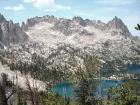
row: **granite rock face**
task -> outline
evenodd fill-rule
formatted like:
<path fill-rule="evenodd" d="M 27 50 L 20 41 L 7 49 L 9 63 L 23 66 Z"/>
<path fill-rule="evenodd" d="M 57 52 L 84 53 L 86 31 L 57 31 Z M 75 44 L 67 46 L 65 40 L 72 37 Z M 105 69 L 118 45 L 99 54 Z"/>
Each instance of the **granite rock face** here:
<path fill-rule="evenodd" d="M 0 23 L 7 21 L 6 20 L 3 15 L 0 14 Z"/>
<path fill-rule="evenodd" d="M 80 17 L 73 17 L 72 22 L 76 22 L 80 24 L 82 26 L 86 26 L 86 24 L 84 20 Z"/>
<path fill-rule="evenodd" d="M 27 30 L 27 29 L 26 25 L 23 21 L 21 25 L 22 29 Z"/>
<path fill-rule="evenodd" d="M 95 23 L 94 28 L 104 31 L 105 30 L 105 26 L 106 24 L 99 20 Z"/>
<path fill-rule="evenodd" d="M 1 24 L 0 27 L 0 42 L 2 39 L 1 40 L 2 34 Z"/>
<path fill-rule="evenodd" d="M 110 30 L 115 33 L 116 32 L 114 31 L 119 30 L 120 34 L 124 35 L 125 36 L 131 36 L 131 34 L 128 29 L 126 25 L 122 22 L 123 21 L 115 16 L 115 18 L 107 23 L 106 28 L 106 30 Z M 116 30 L 114 30 L 115 28 Z"/>
<path fill-rule="evenodd" d="M 3 17 L 4 16 L 0 14 L 0 40 L 1 46 L 4 46 L 9 47 L 10 45 L 11 44 L 15 44 L 20 45 L 26 43 L 28 39 L 28 36 L 26 34 L 19 25 L 19 23 L 15 23 L 15 25 L 12 20 L 8 21 L 5 21 L 7 20 Z"/>
<path fill-rule="evenodd" d="M 93 20 L 85 19 L 85 22 L 87 26 L 93 26 L 96 22 L 96 20 Z"/>
<path fill-rule="evenodd" d="M 70 31 L 69 33 L 69 28 L 71 25 L 71 20 L 65 19 L 60 19 L 60 20 L 55 22 L 54 25 L 53 29 L 56 30 L 58 30 L 63 33 L 67 35 L 72 33 Z"/>
<path fill-rule="evenodd" d="M 43 22 L 54 23 L 56 19 L 57 20 L 58 19 L 53 16 L 49 16 L 47 15 L 42 17 L 37 17 L 37 16 L 33 18 L 27 19 L 26 21 L 26 25 L 23 21 L 21 27 L 25 30 L 27 30 L 28 27 L 31 27 L 41 22 Z"/>

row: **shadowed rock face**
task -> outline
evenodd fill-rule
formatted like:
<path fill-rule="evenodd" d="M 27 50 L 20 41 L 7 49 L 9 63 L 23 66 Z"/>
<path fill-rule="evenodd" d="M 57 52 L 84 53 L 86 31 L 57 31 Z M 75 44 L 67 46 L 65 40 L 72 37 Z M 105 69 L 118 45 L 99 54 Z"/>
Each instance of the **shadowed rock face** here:
<path fill-rule="evenodd" d="M 6 20 L 3 15 L 0 14 L 0 24 L 3 22 L 7 21 Z"/>
<path fill-rule="evenodd" d="M 26 34 L 19 25 L 19 23 L 15 23 L 15 25 L 12 20 L 8 21 L 5 21 L 7 20 L 3 17 L 4 16 L 0 14 L 0 42 L 2 46 L 4 46 L 9 47 L 11 43 L 12 44 L 16 44 L 20 45 L 26 43 L 27 39 L 28 41 L 28 36 Z"/>
<path fill-rule="evenodd" d="M 2 33 L 1 24 L 0 27 L 0 49 L 1 49 L 5 48 L 3 46 L 1 36 L 2 38 Z"/>
<path fill-rule="evenodd" d="M 2 41 L 1 37 L 2 39 L 2 33 L 1 24 L 0 26 L 0 41 Z"/>
<path fill-rule="evenodd" d="M 79 23 L 81 26 L 86 26 L 86 24 L 84 20 L 80 17 L 73 17 L 72 21 L 75 22 Z"/>
<path fill-rule="evenodd" d="M 96 20 L 92 20 L 86 19 L 85 21 L 86 25 L 91 26 L 93 26 L 96 22 Z"/>

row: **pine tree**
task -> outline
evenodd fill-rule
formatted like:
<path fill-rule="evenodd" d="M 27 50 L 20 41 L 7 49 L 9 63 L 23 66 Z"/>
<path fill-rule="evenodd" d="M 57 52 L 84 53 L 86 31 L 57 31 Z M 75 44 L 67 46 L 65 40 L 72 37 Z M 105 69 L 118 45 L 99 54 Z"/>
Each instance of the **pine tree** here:
<path fill-rule="evenodd" d="M 131 80 L 129 81 L 118 87 L 118 86 L 113 87 L 109 87 L 107 93 L 107 97 L 106 104 L 109 105 L 138 105 L 140 104 L 140 100 L 139 102 L 138 97 L 136 93 L 137 87 L 135 87 L 136 84 L 136 86 L 139 84 L 133 81 L 135 80 Z"/>
<path fill-rule="evenodd" d="M 93 78 L 97 78 L 98 70 L 99 72 L 97 61 L 97 59 L 93 57 L 87 55 L 85 59 L 84 60 L 83 67 L 81 66 L 77 67 L 75 72 L 70 78 L 70 82 L 72 86 L 74 95 L 75 95 L 76 104 L 81 105 L 92 105 L 96 104 L 95 94 L 94 93 L 96 89 L 98 82 Z"/>
<path fill-rule="evenodd" d="M 139 31 L 140 29 L 140 24 L 137 24 L 137 27 L 134 28 Z"/>
<path fill-rule="evenodd" d="M 11 96 L 13 96 L 14 93 L 15 95 L 16 89 L 16 88 L 14 84 L 15 83 L 13 83 L 8 79 L 8 75 L 3 73 L 2 75 L 1 73 L 0 86 L 0 105 L 8 105 L 8 100 L 9 100 Z M 9 95 L 6 95 L 8 91 L 6 90 L 9 90 L 10 91 Z"/>

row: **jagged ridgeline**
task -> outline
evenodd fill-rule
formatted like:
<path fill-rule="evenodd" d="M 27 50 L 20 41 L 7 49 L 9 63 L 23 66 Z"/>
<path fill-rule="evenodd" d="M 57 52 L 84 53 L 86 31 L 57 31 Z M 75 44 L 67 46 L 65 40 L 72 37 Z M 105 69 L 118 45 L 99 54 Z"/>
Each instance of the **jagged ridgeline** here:
<path fill-rule="evenodd" d="M 0 14 L 0 48 L 3 49 L 10 46 L 12 44 L 18 44 L 20 45 L 26 43 L 28 40 L 28 36 L 26 34 L 19 25 L 19 23 L 15 23 L 15 25 L 12 20 L 8 21 L 4 18 L 4 16 Z"/>
<path fill-rule="evenodd" d="M 75 57 L 79 62 L 83 60 L 85 55 L 97 56 L 99 61 L 99 65 L 101 65 L 102 71 L 109 71 L 121 69 L 126 67 L 126 64 L 131 63 L 138 63 L 139 61 L 137 58 L 138 54 L 137 54 L 140 50 L 140 41 L 136 37 L 132 36 L 127 27 L 122 21 L 122 20 L 116 17 L 107 23 L 103 23 L 102 21 L 98 20 L 93 20 L 85 19 L 85 20 L 80 17 L 73 17 L 72 19 L 58 18 L 51 16 L 36 17 L 29 19 L 27 19 L 26 23 L 22 22 L 21 28 L 18 23 L 13 24 L 12 20 L 8 21 L 4 18 L 4 16 L 0 14 L 0 37 L 1 59 L 2 62 L 6 62 L 10 66 L 11 70 L 17 69 L 24 73 L 29 73 L 35 78 L 42 80 L 44 76 L 50 75 L 55 74 L 51 77 L 54 78 L 58 75 L 59 81 L 62 81 L 65 75 L 69 76 L 70 72 L 72 71 L 71 66 L 72 66 L 70 60 L 71 52 L 74 52 Z M 49 76 L 45 79 L 51 78 Z M 33 59 L 35 56 L 36 60 Z"/>

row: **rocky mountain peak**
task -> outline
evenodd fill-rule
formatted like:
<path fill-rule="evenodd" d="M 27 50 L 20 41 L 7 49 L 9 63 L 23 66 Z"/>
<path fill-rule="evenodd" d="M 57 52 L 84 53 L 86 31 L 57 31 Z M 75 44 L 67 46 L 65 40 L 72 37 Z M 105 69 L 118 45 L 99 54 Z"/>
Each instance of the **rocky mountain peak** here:
<path fill-rule="evenodd" d="M 26 24 L 22 21 L 21 27 L 23 28 L 21 29 L 27 30 L 27 28 Z"/>
<path fill-rule="evenodd" d="M 106 24 L 99 20 L 97 22 L 95 21 L 94 29 L 95 28 L 96 28 L 103 31 L 105 30 L 105 26 Z"/>
<path fill-rule="evenodd" d="M 26 25 L 25 24 L 25 23 L 22 21 L 21 27 Z"/>
<path fill-rule="evenodd" d="M 13 24 L 13 21 L 11 20 L 10 19 L 9 24 Z"/>
<path fill-rule="evenodd" d="M 14 30 L 15 26 L 12 20 L 10 20 L 9 23 L 9 30 L 12 30 L 10 31 Z"/>
<path fill-rule="evenodd" d="M 108 27 L 108 28 L 115 29 L 120 29 L 126 32 L 129 32 L 125 24 L 123 23 L 121 19 L 120 19 L 115 16 L 116 17 L 107 23 Z"/>
<path fill-rule="evenodd" d="M 120 29 L 123 24 L 124 27 L 124 24 L 121 19 L 120 19 L 115 16 L 116 17 L 107 23 L 109 28 L 114 29 Z"/>
<path fill-rule="evenodd" d="M 73 22 L 77 22 L 78 23 L 82 26 L 85 26 L 86 24 L 84 20 L 82 20 L 84 19 L 78 16 L 76 17 L 75 15 L 72 19 Z"/>
<path fill-rule="evenodd" d="M 98 19 L 97 24 L 102 26 L 107 25 L 105 23 L 100 20 L 99 21 Z"/>
<path fill-rule="evenodd" d="M 22 29 L 19 24 L 20 23 L 16 23 L 14 24 L 12 20 L 8 21 L 4 18 L 4 16 L 0 14 L 0 44 L 1 48 L 4 48 L 4 46 L 9 47 L 11 43 L 12 44 L 16 44 L 20 45 L 25 43 L 28 39 L 28 37 L 24 31 Z"/>
<path fill-rule="evenodd" d="M 95 21 L 93 20 L 94 21 L 87 19 L 85 19 L 85 21 L 86 25 L 91 26 L 92 26 L 96 23 L 96 19 Z"/>
<path fill-rule="evenodd" d="M 42 17 L 35 16 L 37 17 L 31 18 L 26 20 L 26 25 L 23 21 L 21 27 L 25 30 L 29 27 L 35 26 L 37 24 L 41 22 L 47 22 L 52 24 L 56 22 L 55 21 L 58 19 L 53 16 L 49 16 L 47 15 Z"/>
<path fill-rule="evenodd" d="M 32 22 L 31 24 L 30 19 L 27 19 L 26 22 L 27 27 L 28 26 L 32 26 Z"/>
<path fill-rule="evenodd" d="M 118 18 L 115 16 L 115 18 L 114 18 L 110 21 L 107 23 L 107 29 L 110 30 L 116 29 L 117 30 L 121 30 L 121 34 L 125 35 L 126 36 L 130 36 L 131 35 L 127 27 L 122 21 L 122 20 Z"/>
<path fill-rule="evenodd" d="M 0 23 L 5 22 L 3 21 L 7 21 L 6 20 L 2 14 L 0 14 Z"/>

